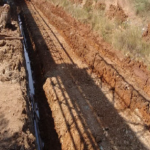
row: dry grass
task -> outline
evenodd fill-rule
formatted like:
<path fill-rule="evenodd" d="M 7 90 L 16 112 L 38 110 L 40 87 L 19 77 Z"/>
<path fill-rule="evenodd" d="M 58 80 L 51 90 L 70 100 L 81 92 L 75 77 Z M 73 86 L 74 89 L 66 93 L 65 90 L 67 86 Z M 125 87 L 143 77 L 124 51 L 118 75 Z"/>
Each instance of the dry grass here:
<path fill-rule="evenodd" d="M 146 15 L 146 13 L 150 12 L 150 0 L 132 0 L 132 3 L 133 1 L 135 6 L 136 12 L 137 14 L 142 16 L 145 15 Z"/>
<path fill-rule="evenodd" d="M 146 42 L 145 43 L 145 39 L 144 41 L 142 37 L 141 31 L 138 27 L 128 26 L 130 27 L 126 27 L 128 28 L 122 31 L 123 30 L 120 30 L 116 31 L 113 36 L 112 40 L 112 44 L 115 48 L 123 50 L 126 55 L 127 53 L 131 55 L 131 56 L 137 58 L 135 59 L 143 60 L 148 56 L 150 56 L 150 43 Z"/>

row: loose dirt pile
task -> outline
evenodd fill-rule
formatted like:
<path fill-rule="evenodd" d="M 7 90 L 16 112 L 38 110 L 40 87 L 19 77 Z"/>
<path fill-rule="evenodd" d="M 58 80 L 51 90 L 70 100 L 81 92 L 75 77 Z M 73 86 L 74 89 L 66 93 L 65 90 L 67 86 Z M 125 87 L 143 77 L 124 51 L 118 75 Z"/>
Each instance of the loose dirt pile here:
<path fill-rule="evenodd" d="M 29 111 L 29 101 L 27 96 L 26 83 L 26 76 L 25 65 L 24 61 L 23 50 L 21 41 L 17 40 L 4 40 L 0 39 L 0 150 L 34 150 L 35 148 L 35 138 L 32 132 L 32 124 L 31 115 Z M 5 34 L 14 36 L 18 36 L 21 34 L 20 33 L 17 21 L 17 14 L 13 14 L 12 17 L 12 27 L 10 28 L 3 29 L 1 30 L 1 34 Z"/>

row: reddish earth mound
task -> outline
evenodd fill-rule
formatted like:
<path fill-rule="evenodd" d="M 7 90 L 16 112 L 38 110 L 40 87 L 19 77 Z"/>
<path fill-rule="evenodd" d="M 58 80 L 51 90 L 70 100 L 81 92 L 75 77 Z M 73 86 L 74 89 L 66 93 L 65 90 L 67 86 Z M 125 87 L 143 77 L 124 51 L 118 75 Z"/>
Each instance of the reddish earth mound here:
<path fill-rule="evenodd" d="M 113 5 L 110 5 L 109 12 L 108 10 L 107 14 L 110 19 L 115 18 L 123 22 L 124 21 L 126 20 L 128 16 L 124 13 L 123 9 L 118 5 L 117 6 Z"/>
<path fill-rule="evenodd" d="M 149 73 L 144 66 L 139 63 L 131 61 L 131 58 L 124 58 L 120 61 L 120 56 L 117 56 L 115 52 L 113 51 L 111 47 L 101 40 L 100 40 L 92 34 L 89 28 L 83 25 L 74 19 L 68 14 L 65 13 L 62 8 L 55 7 L 49 3 L 43 3 L 35 1 L 37 5 L 44 13 L 48 18 L 51 23 L 57 28 L 77 55 L 84 61 L 98 74 L 100 78 L 111 86 L 119 95 L 121 101 L 124 101 L 123 107 L 129 107 L 134 109 L 137 107 L 145 112 L 148 111 L 144 109 L 145 103 L 148 99 L 143 97 L 143 92 L 138 92 L 144 90 L 150 96 L 149 83 L 149 78 L 150 74 Z M 123 18 L 127 17 L 119 6 L 117 8 L 113 6 L 110 8 L 116 10 L 112 14 L 119 16 L 119 14 L 122 14 Z M 150 125 L 149 110 L 146 116 L 149 118 L 149 119 L 146 119 L 146 125 Z M 63 18 L 64 22 L 63 23 L 59 17 Z M 58 18 L 55 17 L 51 14 L 55 14 Z M 128 89 L 126 86 L 128 83 Z M 139 86 L 141 89 L 143 90 L 139 90 Z M 95 50 L 94 52 L 93 47 Z M 143 103 L 143 105 L 140 104 Z M 145 119 L 144 115 L 143 116 Z"/>
<path fill-rule="evenodd" d="M 40 2 L 34 1 L 41 10 L 45 10 L 44 13 L 49 19 L 49 20 L 62 34 L 69 44 L 75 51 L 78 55 L 84 58 L 89 53 L 94 53 L 85 61 L 90 61 L 92 58 L 91 62 L 93 62 L 94 57 L 92 56 L 95 56 L 95 52 L 92 51 L 94 50 L 88 51 L 89 47 L 88 45 L 89 45 L 93 46 L 100 54 L 101 56 L 109 58 L 111 60 L 111 64 L 115 64 L 118 66 L 127 70 L 128 69 L 134 78 L 141 80 L 141 87 L 142 89 L 147 86 L 149 87 L 149 84 L 145 83 L 145 80 L 147 80 L 150 75 L 150 74 L 147 70 L 146 66 L 139 62 L 130 61 L 132 59 L 123 57 L 119 52 L 112 50 L 112 47 L 106 43 L 96 35 L 94 35 L 91 31 L 90 27 L 81 23 L 77 21 L 68 14 L 64 12 L 62 8 L 53 6 L 49 3 Z M 139 75 L 135 75 L 134 71 L 135 65 L 137 69 L 138 67 L 140 71 L 144 72 L 146 79 L 140 78 L 139 79 Z M 63 18 L 64 22 L 59 22 L 59 19 L 53 18 L 52 13 L 59 17 Z M 147 92 L 150 96 L 150 90 L 147 89 L 146 94 Z M 85 44 L 86 41 L 89 44 Z M 50 7 L 51 13 L 49 10 Z M 89 51 L 88 52 L 88 53 L 85 52 Z M 144 85 L 142 83 L 143 81 Z M 137 78 L 135 77 L 138 76 Z"/>

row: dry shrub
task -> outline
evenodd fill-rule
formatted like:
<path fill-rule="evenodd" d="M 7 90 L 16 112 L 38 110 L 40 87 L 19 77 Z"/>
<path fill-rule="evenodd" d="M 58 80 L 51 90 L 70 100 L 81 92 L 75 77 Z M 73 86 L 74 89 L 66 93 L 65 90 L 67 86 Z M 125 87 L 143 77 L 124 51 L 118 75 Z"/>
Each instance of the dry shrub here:
<path fill-rule="evenodd" d="M 136 12 L 137 15 L 142 15 L 143 16 L 148 12 L 150 12 L 150 1 L 148 0 L 133 0 L 132 3 L 133 1 L 135 6 Z M 131 1 L 132 0 L 130 0 L 130 1 Z"/>
<path fill-rule="evenodd" d="M 112 41 L 112 45 L 116 48 L 124 51 L 124 53 L 129 53 L 132 57 L 137 58 L 139 59 L 137 60 L 142 60 L 144 58 L 148 60 L 148 58 L 150 55 L 150 43 L 146 42 L 142 37 L 141 29 L 137 27 L 129 26 L 128 27 L 128 28 L 124 30 L 116 30 L 114 34 L 113 35 Z"/>

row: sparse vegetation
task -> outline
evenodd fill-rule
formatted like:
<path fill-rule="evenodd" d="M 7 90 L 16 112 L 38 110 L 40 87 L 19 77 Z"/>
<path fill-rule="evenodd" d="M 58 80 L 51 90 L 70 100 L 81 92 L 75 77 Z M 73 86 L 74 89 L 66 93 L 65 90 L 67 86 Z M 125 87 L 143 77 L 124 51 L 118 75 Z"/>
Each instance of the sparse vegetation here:
<path fill-rule="evenodd" d="M 123 50 L 126 53 L 132 54 L 130 55 L 139 59 L 141 59 L 141 58 L 150 54 L 150 43 L 146 42 L 142 39 L 141 30 L 137 27 L 130 26 L 125 30 L 119 31 L 121 30 L 116 31 L 114 35 L 113 36 L 112 43 L 115 48 Z"/>
<path fill-rule="evenodd" d="M 112 20 L 108 19 L 103 9 L 93 9 L 91 5 L 91 7 L 82 7 L 82 5 L 74 4 L 70 2 L 72 1 L 66 0 L 52 0 L 55 5 L 58 5 L 62 7 L 74 17 L 79 20 L 85 23 L 91 24 L 93 30 L 95 31 L 103 37 L 105 41 L 109 42 L 111 45 L 117 49 L 122 50 L 125 54 L 129 54 L 130 56 L 139 60 L 145 60 L 149 58 L 150 56 L 150 43 L 146 42 L 142 38 L 142 29 L 136 26 L 132 26 L 130 25 L 126 22 L 120 22 L 114 19 Z M 134 0 L 137 7 L 138 14 L 139 12 L 140 14 L 143 10 L 148 12 L 150 8 L 150 4 L 149 0 Z"/>
<path fill-rule="evenodd" d="M 136 9 L 136 13 L 139 15 L 145 15 L 145 13 L 150 12 L 150 0 L 134 0 L 134 4 Z"/>

